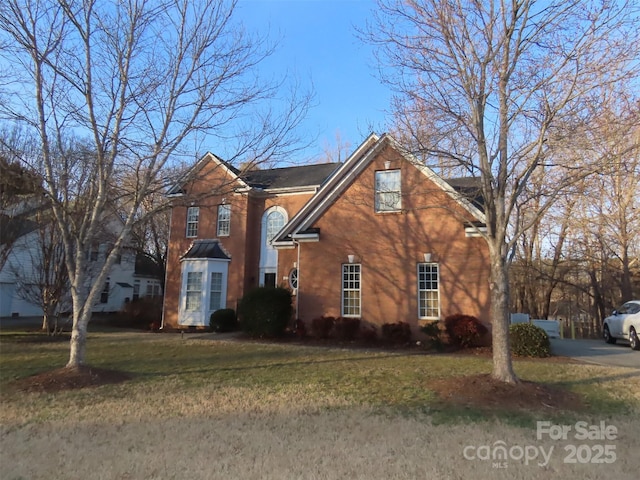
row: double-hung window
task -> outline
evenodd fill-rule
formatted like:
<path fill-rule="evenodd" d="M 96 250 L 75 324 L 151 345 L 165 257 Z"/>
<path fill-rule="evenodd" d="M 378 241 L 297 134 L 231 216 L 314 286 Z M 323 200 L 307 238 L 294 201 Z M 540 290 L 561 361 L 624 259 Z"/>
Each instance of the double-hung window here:
<path fill-rule="evenodd" d="M 199 213 L 199 207 L 190 207 L 187 209 L 186 232 L 186 238 L 192 238 L 197 237 L 198 233 Z"/>
<path fill-rule="evenodd" d="M 342 273 L 342 316 L 347 317 L 361 317 L 361 264 L 343 264 Z"/>
<path fill-rule="evenodd" d="M 231 209 L 230 205 L 223 204 L 218 206 L 217 227 L 217 236 L 229 236 L 230 232 L 230 225 Z"/>
<path fill-rule="evenodd" d="M 387 212 L 400 211 L 402 207 L 401 194 L 401 170 L 388 170 L 384 171 L 375 171 L 375 212 Z"/>
<path fill-rule="evenodd" d="M 222 304 L 222 278 L 223 274 L 220 272 L 211 272 L 210 291 L 210 300 L 209 311 L 215 311 L 220 309 Z"/>
<path fill-rule="evenodd" d="M 202 272 L 187 272 L 186 291 L 186 300 L 185 311 L 198 311 L 201 309 L 202 297 Z"/>
<path fill-rule="evenodd" d="M 418 278 L 418 307 L 419 319 L 438 319 L 440 315 L 439 304 L 439 276 L 437 263 L 419 263 L 417 272 Z"/>

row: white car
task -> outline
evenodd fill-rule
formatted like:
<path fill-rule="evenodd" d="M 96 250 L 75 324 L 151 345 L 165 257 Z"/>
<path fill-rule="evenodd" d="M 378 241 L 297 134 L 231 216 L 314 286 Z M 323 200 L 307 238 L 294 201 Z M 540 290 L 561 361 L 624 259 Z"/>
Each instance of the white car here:
<path fill-rule="evenodd" d="M 611 316 L 605 318 L 603 325 L 603 338 L 608 343 L 614 344 L 619 339 L 627 340 L 633 350 L 640 350 L 640 300 L 633 300 L 623 304 L 618 310 L 614 310 Z"/>

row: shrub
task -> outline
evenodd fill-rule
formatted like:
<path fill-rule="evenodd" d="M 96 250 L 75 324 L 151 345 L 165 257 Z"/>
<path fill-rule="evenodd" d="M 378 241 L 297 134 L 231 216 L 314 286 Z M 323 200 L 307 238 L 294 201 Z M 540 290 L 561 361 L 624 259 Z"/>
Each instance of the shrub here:
<path fill-rule="evenodd" d="M 449 337 L 451 345 L 457 348 L 468 348 L 478 343 L 482 336 L 486 334 L 488 330 L 476 317 L 460 314 L 456 314 L 445 317 L 445 329 Z"/>
<path fill-rule="evenodd" d="M 239 305 L 238 312 L 242 329 L 248 334 L 254 336 L 279 336 L 283 335 L 288 324 L 291 319 L 293 311 L 291 300 L 291 292 L 287 289 L 279 287 L 259 287 L 247 293 L 241 300 Z"/>
<path fill-rule="evenodd" d="M 335 335 L 338 340 L 347 341 L 351 341 L 355 339 L 357 335 L 360 328 L 360 318 L 338 317 L 335 321 L 334 325 Z"/>
<path fill-rule="evenodd" d="M 382 325 L 382 339 L 386 342 L 392 344 L 405 344 L 411 342 L 411 329 L 409 324 L 405 322 L 399 322 L 397 323 L 387 323 Z"/>
<path fill-rule="evenodd" d="M 441 337 L 440 321 L 433 321 L 428 323 L 427 323 L 420 328 L 421 332 L 427 336 L 428 347 L 433 348 L 440 351 L 443 347 L 443 343 Z"/>
<path fill-rule="evenodd" d="M 236 314 L 233 309 L 220 309 L 213 312 L 210 317 L 210 327 L 212 331 L 220 333 L 226 332 L 230 332 L 236 330 L 238 326 Z"/>
<path fill-rule="evenodd" d="M 322 316 L 316 318 L 312 320 L 312 331 L 314 336 L 319 339 L 325 339 L 329 338 L 335 323 L 335 318 L 331 316 Z"/>
<path fill-rule="evenodd" d="M 359 335 L 361 339 L 364 343 L 368 343 L 372 344 L 376 343 L 378 339 L 378 335 L 377 330 L 374 326 L 369 325 L 365 326 L 361 326 Z"/>
<path fill-rule="evenodd" d="M 550 356 L 550 341 L 546 332 L 541 328 L 535 325 L 528 323 L 512 324 L 509 329 L 512 351 L 515 355 L 533 357 L 546 357 Z"/>

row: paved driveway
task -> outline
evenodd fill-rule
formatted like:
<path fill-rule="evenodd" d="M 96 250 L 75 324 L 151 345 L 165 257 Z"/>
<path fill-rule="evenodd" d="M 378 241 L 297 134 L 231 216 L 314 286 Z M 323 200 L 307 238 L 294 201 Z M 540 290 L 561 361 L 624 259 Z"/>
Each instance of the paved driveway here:
<path fill-rule="evenodd" d="M 553 354 L 557 355 L 570 357 L 582 361 L 604 365 L 613 366 L 632 367 L 640 369 L 640 351 L 633 351 L 627 343 L 620 342 L 613 345 L 605 343 L 603 340 L 581 340 L 559 339 L 551 339 L 551 349 Z"/>

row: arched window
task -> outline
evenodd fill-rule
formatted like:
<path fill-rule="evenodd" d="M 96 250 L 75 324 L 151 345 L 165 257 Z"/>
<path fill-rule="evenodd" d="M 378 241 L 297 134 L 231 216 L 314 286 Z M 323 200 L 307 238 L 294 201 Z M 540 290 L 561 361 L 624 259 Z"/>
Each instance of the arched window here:
<path fill-rule="evenodd" d="M 288 220 L 287 212 L 282 207 L 274 206 L 265 211 L 262 218 L 261 239 L 260 270 L 259 281 L 260 285 L 271 286 L 276 286 L 278 260 L 278 251 L 270 244 L 273 239 L 284 226 Z"/>
<path fill-rule="evenodd" d="M 267 213 L 266 224 L 266 236 L 267 242 L 271 242 L 271 241 L 275 236 L 283 227 L 285 223 L 285 217 L 283 213 L 279 210 L 272 210 Z"/>

